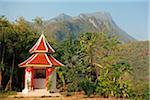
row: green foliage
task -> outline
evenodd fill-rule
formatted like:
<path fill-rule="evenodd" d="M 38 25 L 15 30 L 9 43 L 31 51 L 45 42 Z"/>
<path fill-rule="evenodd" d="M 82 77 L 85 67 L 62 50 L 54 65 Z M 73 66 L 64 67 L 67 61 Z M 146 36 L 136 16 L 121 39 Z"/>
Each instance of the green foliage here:
<path fill-rule="evenodd" d="M 87 79 L 85 79 L 81 81 L 80 86 L 81 88 L 88 97 L 89 97 L 93 94 L 94 94 L 96 86 L 95 84 Z"/>
<path fill-rule="evenodd" d="M 49 76 L 48 79 L 48 90 L 50 91 L 51 90 L 52 82 L 52 76 Z"/>
<path fill-rule="evenodd" d="M 100 73 L 100 77 L 99 75 L 98 80 L 96 91 L 98 93 L 101 95 L 105 96 L 106 97 L 112 96 L 119 97 L 131 97 L 133 94 L 133 92 L 130 85 L 131 83 L 128 81 L 123 79 L 122 75 L 125 74 L 122 72 L 125 72 L 130 69 L 128 64 L 126 63 L 120 62 L 122 63 L 118 63 L 112 66 L 107 65 Z"/>
<path fill-rule="evenodd" d="M 90 95 L 94 90 L 90 89 L 90 90 L 87 89 L 87 85 L 89 88 L 93 88 L 93 86 L 89 83 L 92 82 L 93 84 L 97 84 L 95 88 L 96 88 L 96 93 L 97 93 L 101 96 L 110 97 L 108 96 L 123 97 L 130 97 L 133 95 L 133 91 L 131 88 L 131 80 L 127 77 L 130 77 L 133 68 L 130 65 L 123 57 L 119 56 L 118 55 L 118 51 L 121 49 L 117 47 L 121 44 L 120 43 L 115 36 L 109 37 L 108 38 L 107 34 L 101 33 L 84 33 L 86 34 L 81 34 L 79 39 L 77 40 L 73 40 L 72 37 L 58 45 L 58 49 L 57 51 L 61 54 L 58 54 L 60 58 L 64 61 L 65 65 L 63 68 L 58 68 L 58 73 L 60 74 L 60 78 L 63 84 L 62 86 L 67 89 L 68 92 L 81 91 L 85 91 L 85 94 Z M 88 82 L 81 82 L 81 80 L 85 80 L 86 79 L 90 80 Z M 82 88 L 80 87 L 81 83 L 82 83 Z"/>
<path fill-rule="evenodd" d="M 4 71 L 4 67 L 5 65 L 4 64 L 0 64 L 0 71 Z"/>
<path fill-rule="evenodd" d="M 150 92 L 149 88 L 146 88 L 143 95 L 142 94 L 142 98 L 146 100 L 150 99 Z"/>
<path fill-rule="evenodd" d="M 24 19 L 25 18 L 21 17 L 20 18 L 15 21 L 17 22 L 12 23 L 8 21 L 5 17 L 0 17 L 0 28 L 1 26 L 0 33 L 0 46 L 1 46 L 0 50 L 2 55 L 2 48 L 5 48 L 4 57 L 4 63 L 5 67 L 2 75 L 3 79 L 4 79 L 5 76 L 5 80 L 3 80 L 2 81 L 3 87 L 6 87 L 6 85 L 9 80 L 10 75 L 14 75 L 13 76 L 13 81 L 12 86 L 13 84 L 13 89 L 19 88 L 21 90 L 23 82 L 23 70 L 18 67 L 18 64 L 22 61 L 26 59 L 29 55 L 27 55 L 28 51 L 31 47 L 33 43 L 37 38 L 34 33 L 34 32 L 28 24 Z M 10 67 L 10 66 L 14 65 L 14 68 Z M 14 58 L 13 55 L 16 55 Z M 1 58 L 0 60 L 2 60 Z M 12 63 L 13 62 L 15 63 Z M 11 74 L 10 73 L 11 71 Z"/>
<path fill-rule="evenodd" d="M 5 98 L 11 95 L 16 95 L 18 93 L 15 91 L 4 91 L 0 92 L 0 99 Z"/>
<path fill-rule="evenodd" d="M 148 90 L 149 88 L 149 51 L 148 49 L 149 41 L 138 41 L 136 42 L 132 42 L 120 45 L 119 46 L 120 49 L 118 51 L 117 56 L 119 56 L 126 60 L 130 65 L 131 67 L 132 65 L 132 71 L 130 72 L 132 76 L 128 77 L 129 80 L 131 80 L 132 88 L 133 92 L 134 90 L 135 97 L 143 99 L 144 98 L 144 94 L 147 88 Z"/>
<path fill-rule="evenodd" d="M 28 78 L 27 80 L 27 86 L 28 90 L 30 86 L 30 82 Z"/>

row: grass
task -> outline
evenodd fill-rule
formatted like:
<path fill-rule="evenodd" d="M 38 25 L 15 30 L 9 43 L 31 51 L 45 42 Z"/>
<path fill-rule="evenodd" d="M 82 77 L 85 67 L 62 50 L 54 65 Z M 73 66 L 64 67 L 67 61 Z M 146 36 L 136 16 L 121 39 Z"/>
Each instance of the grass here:
<path fill-rule="evenodd" d="M 16 95 L 18 93 L 15 91 L 1 91 L 0 94 L 0 98 L 5 98 L 11 95 Z"/>

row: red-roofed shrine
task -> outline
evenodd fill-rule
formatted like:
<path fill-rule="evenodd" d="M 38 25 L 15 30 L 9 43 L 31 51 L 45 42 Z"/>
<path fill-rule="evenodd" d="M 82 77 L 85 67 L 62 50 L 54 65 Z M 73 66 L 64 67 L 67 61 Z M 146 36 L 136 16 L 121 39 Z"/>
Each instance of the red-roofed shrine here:
<path fill-rule="evenodd" d="M 24 84 L 24 88 L 23 92 L 27 93 L 29 91 L 38 88 L 43 89 L 47 89 L 48 91 L 49 77 L 51 80 L 51 86 L 50 90 L 54 92 L 56 91 L 56 74 L 55 67 L 58 66 L 63 66 L 63 64 L 61 63 L 52 56 L 51 54 L 55 52 L 54 50 L 49 44 L 44 35 L 45 34 L 41 34 L 41 35 L 37 42 L 36 43 L 29 51 L 32 55 L 26 60 L 18 65 L 21 67 L 25 67 Z"/>

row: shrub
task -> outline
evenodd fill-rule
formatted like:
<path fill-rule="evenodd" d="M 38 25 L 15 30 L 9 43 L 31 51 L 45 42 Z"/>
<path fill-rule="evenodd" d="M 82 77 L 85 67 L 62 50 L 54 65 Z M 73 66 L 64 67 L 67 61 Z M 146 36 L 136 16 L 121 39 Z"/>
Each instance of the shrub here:
<path fill-rule="evenodd" d="M 96 87 L 94 83 L 86 79 L 82 81 L 81 80 L 80 86 L 81 88 L 88 97 L 92 95 L 93 93 L 94 95 L 95 89 Z"/>
<path fill-rule="evenodd" d="M 110 81 L 106 80 L 102 80 L 104 81 L 99 81 L 96 87 L 96 93 L 100 94 L 98 95 L 103 95 L 105 97 L 115 96 L 116 97 L 126 97 L 124 98 L 129 97 L 133 96 L 133 91 L 132 91 L 130 86 L 127 82 L 121 83 L 118 82 L 114 83 Z"/>
<path fill-rule="evenodd" d="M 114 65 L 112 66 L 114 67 L 110 66 L 106 66 L 101 72 L 98 78 L 96 89 L 96 93 L 97 93 L 101 96 L 108 97 L 113 96 L 117 97 L 121 97 L 128 98 L 133 96 L 133 92 L 131 88 L 130 81 L 128 80 L 123 79 L 126 74 L 125 75 L 125 71 L 127 73 L 128 70 L 130 70 L 130 66 L 128 64 L 124 63 L 118 63 Z"/>
<path fill-rule="evenodd" d="M 143 95 L 143 99 L 150 100 L 150 92 L 149 88 L 146 88 Z"/>

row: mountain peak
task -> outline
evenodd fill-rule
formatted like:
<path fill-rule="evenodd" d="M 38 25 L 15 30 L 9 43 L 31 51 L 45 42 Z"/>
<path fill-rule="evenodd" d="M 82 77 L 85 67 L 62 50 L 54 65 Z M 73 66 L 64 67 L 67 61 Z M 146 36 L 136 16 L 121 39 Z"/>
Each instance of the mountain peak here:
<path fill-rule="evenodd" d="M 61 20 L 65 21 L 69 21 L 72 20 L 72 17 L 64 13 L 59 14 L 57 17 L 56 17 L 53 19 L 60 21 Z"/>
<path fill-rule="evenodd" d="M 101 12 L 87 13 L 84 14 L 88 16 L 88 17 L 92 17 L 92 16 L 96 18 L 97 19 L 105 20 L 112 19 L 111 14 L 109 12 L 101 11 Z"/>
<path fill-rule="evenodd" d="M 56 37 L 60 38 L 64 37 L 68 34 L 72 33 L 76 35 L 74 36 L 79 36 L 77 35 L 81 32 L 100 32 L 106 29 L 108 34 L 111 36 L 111 35 L 115 35 L 118 36 L 119 40 L 123 41 L 121 42 L 126 42 L 136 40 L 133 38 L 128 34 L 120 28 L 117 25 L 113 20 L 109 12 L 102 11 L 102 12 L 85 13 L 81 13 L 77 16 L 73 17 L 68 15 L 64 13 L 59 14 L 58 16 L 52 19 L 46 23 L 46 26 L 50 27 L 54 27 L 52 23 L 54 22 L 56 25 L 55 29 L 53 28 L 49 29 L 50 33 L 56 33 L 57 36 Z M 65 23 L 63 27 L 60 23 L 61 22 L 68 22 L 70 23 Z M 64 26 L 65 26 L 66 29 L 64 29 Z"/>
<path fill-rule="evenodd" d="M 57 16 L 70 16 L 64 13 L 61 13 Z"/>

